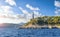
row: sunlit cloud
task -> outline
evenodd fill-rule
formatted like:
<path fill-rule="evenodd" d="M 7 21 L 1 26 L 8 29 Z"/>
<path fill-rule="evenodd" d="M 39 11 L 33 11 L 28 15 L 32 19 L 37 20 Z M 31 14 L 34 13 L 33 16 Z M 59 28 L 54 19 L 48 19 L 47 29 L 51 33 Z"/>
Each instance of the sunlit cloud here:
<path fill-rule="evenodd" d="M 0 13 L 6 14 L 10 14 L 11 12 L 13 15 L 12 7 L 8 6 L 0 5 Z"/>
<path fill-rule="evenodd" d="M 60 15 L 60 9 L 56 9 L 55 12 L 56 15 Z"/>
<path fill-rule="evenodd" d="M 32 19 L 33 18 L 33 13 L 34 13 L 34 18 L 42 16 L 44 16 L 39 12 L 35 10 L 31 11 L 31 13 L 30 14 L 28 10 L 24 9 L 25 8 L 19 7 L 20 11 L 22 11 L 23 14 L 23 13 L 25 18 L 26 18 L 26 21 L 28 22 L 28 21 L 30 21 L 30 19 Z M 32 13 L 32 12 L 34 12 Z"/>
<path fill-rule="evenodd" d="M 16 19 L 4 18 L 0 18 L 0 23 L 13 23 L 17 24 L 23 22 L 23 18 L 22 20 L 20 19 Z"/>
<path fill-rule="evenodd" d="M 55 0 L 54 4 L 56 8 L 55 13 L 56 15 L 60 15 L 60 8 L 59 10 L 60 6 L 60 1 L 57 1 Z"/>
<path fill-rule="evenodd" d="M 5 2 L 12 6 L 15 5 L 16 5 L 15 0 L 5 0 Z"/>
<path fill-rule="evenodd" d="M 9 6 L 1 5 L 0 6 L 0 16 L 7 17 L 8 17 L 8 18 L 13 16 L 14 14 L 13 8 Z"/>
<path fill-rule="evenodd" d="M 19 6 L 20 12 L 21 10 L 24 15 L 24 19 L 25 17 L 26 21 L 30 20 L 32 18 L 32 14 L 30 13 L 26 10 L 21 7 L 20 8 Z"/>
<path fill-rule="evenodd" d="M 33 11 L 36 19 L 36 17 L 44 16 L 40 13 L 41 12 L 36 11 Z"/>
<path fill-rule="evenodd" d="M 15 13 L 12 7 L 11 6 L 1 5 L 0 6 L 0 23 L 17 23 L 26 22 L 23 20 L 26 20 L 22 18 L 24 17 L 20 15 L 22 14 L 15 14 Z"/>
<path fill-rule="evenodd" d="M 18 13 L 17 15 L 16 12 L 14 11 L 13 7 L 11 7 L 11 6 L 16 5 L 16 3 L 14 3 L 14 0 L 5 0 L 6 3 L 10 4 L 10 5 L 7 5 L 5 4 L 4 5 L 2 3 L 0 3 L 0 23 L 20 23 L 23 22 L 26 23 L 27 21 L 25 20 L 26 19 L 24 14 L 27 14 L 27 11 L 22 9 L 22 8 L 19 8 L 24 11 L 24 14 L 20 14 Z M 10 6 L 10 5 L 12 5 Z M 25 12 L 26 12 L 26 13 Z"/>
<path fill-rule="evenodd" d="M 25 14 L 29 14 L 27 10 L 26 10 L 21 7 L 18 8 Z"/>
<path fill-rule="evenodd" d="M 54 4 L 56 7 L 60 7 L 60 1 L 55 1 Z"/>
<path fill-rule="evenodd" d="M 41 10 L 37 7 L 34 7 L 29 4 L 26 4 L 27 9 L 28 8 L 33 12 L 34 12 L 35 17 L 37 17 L 44 16 L 40 13 L 42 12 L 38 12 Z"/>
<path fill-rule="evenodd" d="M 20 6 L 19 8 L 18 6 L 16 7 L 17 4 L 16 4 L 15 0 L 4 0 L 4 2 L 1 3 L 0 1 L 0 23 L 20 23 L 23 22 L 25 23 L 31 20 L 30 19 L 32 19 L 32 15 L 33 13 L 32 12 L 34 12 L 34 15 L 36 19 L 36 17 L 42 16 L 42 14 L 38 10 L 40 10 L 38 7 L 34 7 L 28 4 L 26 4 L 26 6 L 25 6 L 26 8 L 24 8 Z M 31 11 L 31 13 L 26 9 L 29 8 L 30 11 Z M 15 9 L 18 8 L 18 10 Z M 3 5 L 2 3 L 4 3 Z M 20 14 L 22 12 L 22 14 Z M 20 10 L 20 11 L 17 11 Z M 22 11 L 20 12 L 20 11 Z M 16 11 L 15 10 L 16 10 Z M 20 13 L 19 12 L 20 12 Z"/>
<path fill-rule="evenodd" d="M 26 7 L 30 9 L 31 10 L 41 10 L 37 7 L 34 7 L 28 4 L 26 4 Z"/>

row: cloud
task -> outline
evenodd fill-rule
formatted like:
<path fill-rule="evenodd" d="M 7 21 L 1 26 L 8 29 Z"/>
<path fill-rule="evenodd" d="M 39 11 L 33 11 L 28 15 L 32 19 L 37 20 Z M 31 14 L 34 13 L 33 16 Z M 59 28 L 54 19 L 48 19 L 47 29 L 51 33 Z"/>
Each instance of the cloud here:
<path fill-rule="evenodd" d="M 56 9 L 55 12 L 56 15 L 60 15 L 60 9 Z"/>
<path fill-rule="evenodd" d="M 0 16 L 10 18 L 12 18 L 14 14 L 14 11 L 12 7 L 8 6 L 0 5 Z M 15 17 L 15 16 L 14 15 L 14 17 Z"/>
<path fill-rule="evenodd" d="M 18 8 L 25 14 L 29 14 L 27 10 L 25 10 L 21 7 Z"/>
<path fill-rule="evenodd" d="M 16 23 L 27 22 L 23 20 L 25 20 L 22 14 L 15 14 L 14 9 L 13 11 L 13 7 L 4 5 L 0 5 L 0 23 Z"/>
<path fill-rule="evenodd" d="M 57 7 L 60 7 L 60 1 L 55 1 L 54 5 Z"/>
<path fill-rule="evenodd" d="M 6 0 L 3 2 L 4 4 L 0 3 L 0 23 L 21 23 L 21 22 L 24 22 L 24 23 L 28 22 L 28 17 L 30 19 L 31 18 L 31 14 L 30 13 L 28 13 L 28 11 L 20 7 L 20 9 L 23 12 L 23 14 L 20 14 L 14 11 L 14 8 L 11 6 L 16 5 L 16 3 L 13 3 L 14 2 L 14 0 Z M 10 5 L 6 5 L 7 3 L 10 4 Z M 10 5 L 12 5 L 10 6 Z M 26 14 L 28 14 L 26 15 Z M 26 19 L 27 18 L 27 20 Z M 13 1 L 13 2 L 12 1 Z M 17 14 L 16 13 L 17 13 Z M 27 17 L 26 17 L 27 16 Z"/>
<path fill-rule="evenodd" d="M 2 15 L 6 15 L 6 16 L 10 14 L 13 14 L 12 7 L 8 6 L 0 5 L 0 17 Z"/>
<path fill-rule="evenodd" d="M 32 19 L 31 18 L 31 14 L 26 10 L 21 7 L 18 8 L 23 12 L 21 13 L 23 13 L 26 20 Z"/>
<path fill-rule="evenodd" d="M 32 14 L 30 13 L 26 10 L 21 7 L 19 7 L 20 11 L 22 11 L 22 13 L 23 13 L 26 20 L 27 21 L 28 21 L 32 18 Z"/>
<path fill-rule="evenodd" d="M 34 7 L 28 4 L 26 4 L 26 7 L 30 9 L 30 11 L 31 9 L 33 13 L 34 12 L 35 19 L 37 17 L 44 16 L 37 10 L 41 10 L 37 7 Z"/>
<path fill-rule="evenodd" d="M 36 11 L 32 11 L 34 12 L 35 19 L 37 17 L 43 16 L 40 12 Z"/>
<path fill-rule="evenodd" d="M 25 17 L 27 22 L 31 20 L 29 19 L 32 19 L 33 13 L 29 13 L 28 10 L 24 9 L 21 7 L 20 8 L 19 6 L 20 12 L 21 10 L 24 15 L 24 17 Z M 42 14 L 37 11 L 31 11 L 34 12 L 34 18 L 38 17 L 43 16 Z"/>
<path fill-rule="evenodd" d="M 41 10 L 37 7 L 35 8 L 28 4 L 26 4 L 26 7 L 30 9 L 31 10 Z"/>
<path fill-rule="evenodd" d="M 60 8 L 59 10 L 60 6 L 60 1 L 55 1 L 54 6 L 55 4 L 56 10 L 55 8 L 55 13 L 56 15 L 60 15 Z"/>
<path fill-rule="evenodd" d="M 34 7 L 28 4 L 26 4 L 26 7 L 30 9 L 30 11 L 31 9 L 33 13 L 34 11 L 34 15 L 35 19 L 37 17 L 44 16 L 37 10 L 41 10 L 37 7 Z M 32 18 L 32 15 L 31 16 Z"/>
<path fill-rule="evenodd" d="M 12 6 L 16 5 L 16 4 L 14 0 L 6 0 L 4 1 Z"/>

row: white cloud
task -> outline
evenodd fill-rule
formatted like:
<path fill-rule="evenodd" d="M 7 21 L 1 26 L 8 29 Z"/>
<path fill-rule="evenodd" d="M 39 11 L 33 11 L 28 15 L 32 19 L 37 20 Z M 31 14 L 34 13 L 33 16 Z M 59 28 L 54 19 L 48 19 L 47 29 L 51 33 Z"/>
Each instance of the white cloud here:
<path fill-rule="evenodd" d="M 16 5 L 16 4 L 14 0 L 5 0 L 5 2 L 11 5 L 11 6 Z"/>
<path fill-rule="evenodd" d="M 19 20 L 15 19 L 5 18 L 0 18 L 0 23 L 13 23 L 17 24 L 23 22 L 27 22 L 23 20 L 25 19 L 17 19 Z"/>
<path fill-rule="evenodd" d="M 36 11 L 33 11 L 36 19 L 36 17 L 44 16 L 40 13 L 41 12 Z"/>
<path fill-rule="evenodd" d="M 16 23 L 27 22 L 23 20 L 25 20 L 23 16 L 22 18 L 23 15 L 21 14 L 15 14 L 15 13 L 12 7 L 3 5 L 0 5 L 0 23 Z"/>
<path fill-rule="evenodd" d="M 13 5 L 16 5 L 16 3 L 13 3 L 14 2 L 14 0 L 5 0 L 5 2 L 2 2 L 5 3 L 5 4 L 3 4 L 0 2 L 0 23 L 21 23 L 21 22 L 25 22 L 25 23 L 27 22 L 24 17 L 26 16 L 24 14 L 16 14 L 16 12 L 14 11 L 14 8 L 12 7 Z M 25 14 L 28 14 L 28 12 L 26 10 L 23 10 L 23 11 Z M 10 5 L 6 5 L 6 3 L 10 4 Z M 11 6 L 10 5 L 11 5 Z M 25 12 L 24 12 L 25 11 Z M 26 12 L 26 13 L 25 12 Z"/>
<path fill-rule="evenodd" d="M 55 1 L 54 5 L 57 7 L 60 7 L 60 1 Z"/>
<path fill-rule="evenodd" d="M 13 7 L 1 5 L 0 8 L 0 13 L 4 13 L 5 15 L 5 13 L 10 14 L 8 13 L 13 13 L 12 8 Z"/>
<path fill-rule="evenodd" d="M 31 19 L 31 14 L 26 10 L 21 7 L 18 8 L 23 12 L 23 13 L 26 20 L 27 21 Z"/>
<path fill-rule="evenodd" d="M 30 9 L 31 10 L 41 10 L 37 7 L 35 8 L 28 4 L 26 4 L 26 7 Z"/>
<path fill-rule="evenodd" d="M 60 9 L 56 9 L 55 12 L 56 15 L 60 15 Z"/>
<path fill-rule="evenodd" d="M 29 14 L 27 10 L 25 10 L 21 7 L 18 8 L 25 14 Z"/>
<path fill-rule="evenodd" d="M 21 7 L 18 8 L 23 12 L 24 16 L 25 18 L 26 16 L 26 21 L 30 21 L 31 18 L 32 20 L 32 17 L 33 13 L 30 13 L 26 10 Z M 44 16 L 42 14 L 37 11 L 31 11 L 34 12 L 34 17 L 36 18 L 37 17 Z"/>
<path fill-rule="evenodd" d="M 32 18 L 32 14 L 30 13 L 26 10 L 21 7 L 18 8 L 23 12 L 23 13 L 26 20 L 26 22 L 30 20 Z"/>
<path fill-rule="evenodd" d="M 60 8 L 59 10 L 60 6 L 60 1 L 56 1 L 56 0 L 55 1 L 54 5 L 56 6 L 55 14 L 58 15 L 60 15 Z"/>
<path fill-rule="evenodd" d="M 14 15 L 14 11 L 13 11 L 12 7 L 8 6 L 0 5 L 0 16 L 5 17 L 9 17 L 7 18 L 14 17 L 11 15 Z"/>

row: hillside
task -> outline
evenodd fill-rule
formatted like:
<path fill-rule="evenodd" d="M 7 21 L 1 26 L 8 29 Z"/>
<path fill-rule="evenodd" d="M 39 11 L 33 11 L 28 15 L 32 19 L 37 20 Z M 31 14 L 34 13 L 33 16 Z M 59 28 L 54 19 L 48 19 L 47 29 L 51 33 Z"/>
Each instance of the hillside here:
<path fill-rule="evenodd" d="M 20 27 L 24 28 L 37 28 L 46 27 L 50 28 L 55 27 L 60 28 L 60 16 L 43 16 L 45 17 L 40 17 L 32 19 L 27 23 L 24 25 Z"/>

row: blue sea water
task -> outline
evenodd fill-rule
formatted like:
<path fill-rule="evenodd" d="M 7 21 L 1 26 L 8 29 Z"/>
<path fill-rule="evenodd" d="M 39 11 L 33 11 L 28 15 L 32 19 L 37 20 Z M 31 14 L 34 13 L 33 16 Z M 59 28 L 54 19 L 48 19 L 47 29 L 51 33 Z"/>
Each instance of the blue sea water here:
<path fill-rule="evenodd" d="M 60 29 L 23 29 L 11 28 L 0 28 L 0 37 L 60 37 Z"/>
<path fill-rule="evenodd" d="M 60 29 L 19 29 L 18 34 L 19 32 L 18 37 L 60 37 Z"/>
<path fill-rule="evenodd" d="M 15 28 L 0 28 L 0 37 L 18 37 L 18 36 L 17 33 L 18 35 L 18 30 Z"/>

